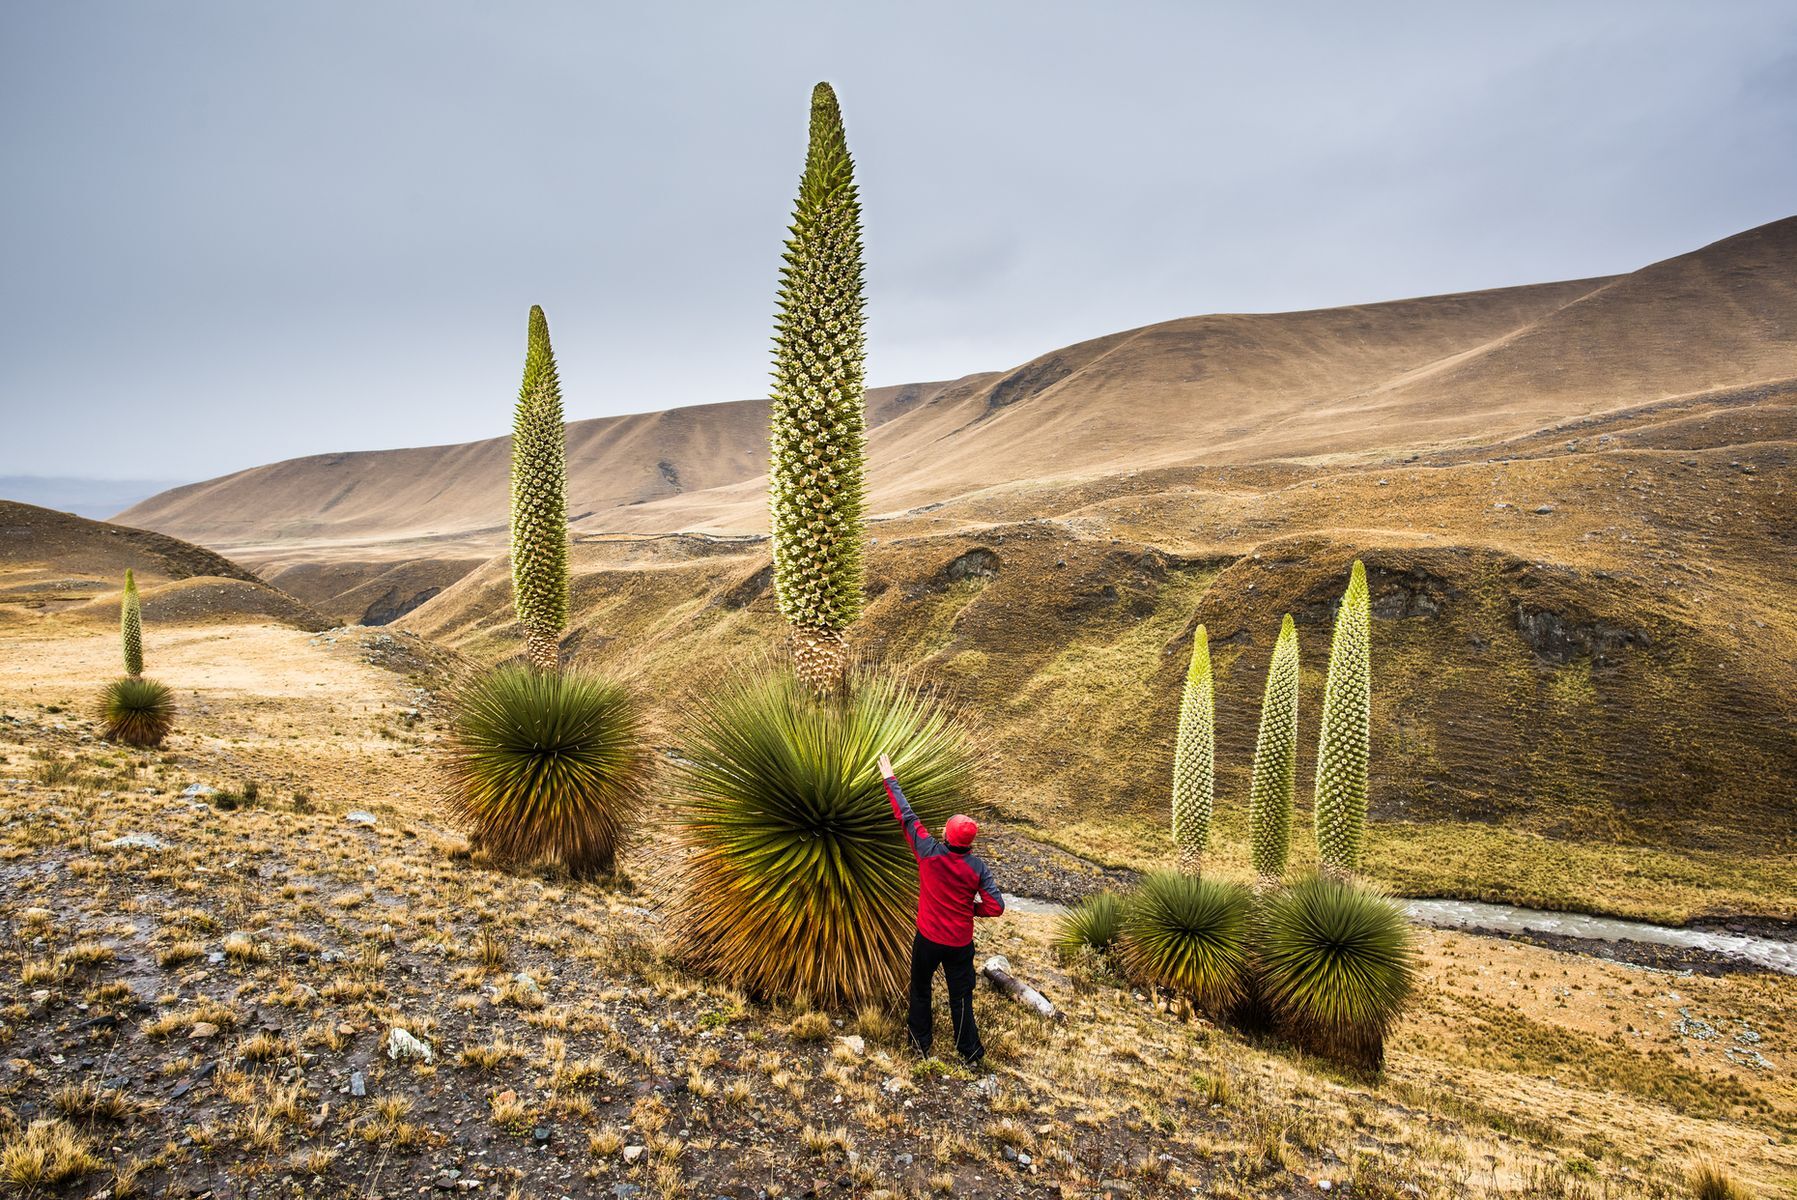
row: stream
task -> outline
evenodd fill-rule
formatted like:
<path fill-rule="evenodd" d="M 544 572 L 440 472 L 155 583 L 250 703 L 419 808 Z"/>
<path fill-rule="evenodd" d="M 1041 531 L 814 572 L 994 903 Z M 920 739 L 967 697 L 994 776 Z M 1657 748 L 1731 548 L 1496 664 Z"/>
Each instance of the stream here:
<path fill-rule="evenodd" d="M 1538 934 L 1592 941 L 1627 941 L 1714 953 L 1788 975 L 1797 975 L 1797 943 L 1754 935 L 1662 926 L 1646 922 L 1576 913 L 1544 911 L 1501 904 L 1451 899 L 1398 899 L 1414 922 L 1435 927 L 1504 934 Z M 1066 906 L 1029 897 L 1005 895 L 1006 909 L 1022 914 L 1058 914 L 1067 911 Z"/>

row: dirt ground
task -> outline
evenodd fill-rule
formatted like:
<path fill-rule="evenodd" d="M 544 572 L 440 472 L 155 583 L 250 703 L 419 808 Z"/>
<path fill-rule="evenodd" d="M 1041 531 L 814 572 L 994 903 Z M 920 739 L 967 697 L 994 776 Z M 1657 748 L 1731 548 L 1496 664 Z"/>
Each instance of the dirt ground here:
<path fill-rule="evenodd" d="M 1797 979 L 1757 974 L 1702 975 L 1654 970 L 1460 933 L 1422 931 L 1423 987 L 1375 1082 L 1162 1010 L 1091 964 L 1061 965 L 1048 947 L 1049 917 L 1009 916 L 982 930 L 982 953 L 1001 952 L 1062 1007 L 1063 1020 L 1043 1022 L 985 990 L 977 1004 L 993 1052 L 987 1074 L 909 1054 L 894 1014 L 773 1011 L 686 973 L 668 957 L 640 856 L 609 884 L 573 884 L 550 871 L 506 872 L 470 856 L 439 811 L 430 748 L 440 729 L 436 689 L 454 664 L 416 638 L 366 629 L 315 634 L 266 624 L 150 630 L 148 672 L 176 689 L 181 721 L 162 751 L 136 754 L 95 740 L 86 707 L 118 651 L 111 631 L 48 619 L 0 635 L 0 1188 L 81 1196 L 837 1196 L 1319 1195 L 1430 1196 L 1682 1197 L 1700 1155 L 1763 1196 L 1797 1189 Z M 996 831 L 998 850 L 1047 873 L 1076 869 Z M 430 1062 L 388 1055 L 396 1028 L 430 1045 Z"/>

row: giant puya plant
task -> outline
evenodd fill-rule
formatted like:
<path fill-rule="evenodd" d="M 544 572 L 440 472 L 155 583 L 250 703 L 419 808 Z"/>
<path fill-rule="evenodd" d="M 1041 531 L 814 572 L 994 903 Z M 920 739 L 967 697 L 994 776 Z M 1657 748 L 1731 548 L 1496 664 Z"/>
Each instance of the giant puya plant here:
<path fill-rule="evenodd" d="M 1370 601 L 1363 563 L 1354 561 L 1350 581 L 1337 612 L 1332 639 L 1317 754 L 1313 814 L 1319 860 L 1325 874 L 1338 879 L 1350 879 L 1360 864 L 1367 816 L 1370 737 Z"/>
<path fill-rule="evenodd" d="M 540 670 L 552 672 L 559 670 L 559 643 L 567 621 L 569 591 L 565 429 L 558 373 L 542 307 L 531 306 L 523 380 L 514 412 L 510 492 L 511 565 L 516 613 L 525 638 L 525 657 Z"/>
<path fill-rule="evenodd" d="M 1258 901 L 1233 882 L 1198 876 L 1212 815 L 1215 714 L 1212 671 L 1205 628 L 1198 627 L 1181 699 L 1174 758 L 1173 826 L 1180 870 L 1149 875 L 1121 902 L 1106 897 L 1067 916 L 1057 938 L 1062 950 L 1108 951 L 1133 980 L 1177 993 L 1256 1032 L 1274 1028 L 1316 1052 L 1374 1069 L 1383 1062 L 1384 1038 L 1403 1010 L 1415 977 L 1413 941 L 1404 914 L 1378 891 L 1353 880 L 1365 838 L 1370 730 L 1370 601 L 1365 569 L 1356 561 L 1336 618 L 1318 756 L 1314 822 L 1323 873 L 1286 886 L 1296 771 L 1300 674 L 1297 633 L 1290 615 L 1285 616 L 1268 666 L 1249 797 L 1248 821 Z"/>
<path fill-rule="evenodd" d="M 624 684 L 589 671 L 562 671 L 558 644 L 567 621 L 569 588 L 565 436 L 559 380 L 544 313 L 535 306 L 530 310 L 523 381 L 514 412 L 511 490 L 512 574 L 516 615 L 524 634 L 525 662 L 504 665 L 467 683 L 457 694 L 446 750 L 451 809 L 468 833 L 471 845 L 502 862 L 558 859 L 576 879 L 610 872 L 645 795 L 650 763 L 638 705 Z"/>
<path fill-rule="evenodd" d="M 1259 892 L 1276 888 L 1282 882 L 1289 854 L 1297 759 L 1300 672 L 1298 639 L 1291 615 L 1286 614 L 1268 668 L 1252 772 L 1249 806 L 1249 823 L 1252 863 Z"/>
<path fill-rule="evenodd" d="M 1374 1070 L 1383 1065 L 1385 1037 L 1400 1016 L 1412 990 L 1415 971 L 1414 943 L 1406 916 L 1388 898 L 1353 878 L 1362 861 L 1367 821 L 1371 683 L 1369 590 L 1364 565 L 1356 560 L 1335 618 L 1319 737 L 1313 812 L 1321 873 L 1268 896 L 1258 922 L 1255 964 L 1257 991 L 1286 1033 L 1312 1050 Z M 1255 865 L 1264 872 L 1273 865 L 1271 854 Z"/>
<path fill-rule="evenodd" d="M 1147 875 L 1123 905 L 1115 952 L 1127 975 L 1143 985 L 1164 988 L 1219 1016 L 1235 1002 L 1242 989 L 1247 958 L 1250 904 L 1246 890 L 1226 880 L 1201 878 L 1204 851 L 1209 839 L 1214 804 L 1215 718 L 1212 669 L 1206 628 L 1200 624 L 1195 631 L 1176 725 L 1172 796 L 1172 830 L 1179 870 Z M 1070 921 L 1062 942 L 1076 934 Z"/>
<path fill-rule="evenodd" d="M 779 282 L 769 481 L 775 587 L 780 610 L 791 626 L 794 672 L 769 667 L 709 688 L 690 714 L 681 765 L 683 858 L 678 879 L 686 894 L 672 921 L 677 943 L 689 964 L 759 997 L 836 1005 L 887 1001 L 902 990 L 917 890 L 916 866 L 891 809 L 874 761 L 886 751 L 919 818 L 937 833 L 948 814 L 972 808 L 976 752 L 964 728 L 915 682 L 872 670 L 848 670 L 844 633 L 862 611 L 865 444 L 862 270 L 858 202 L 837 97 L 821 82 L 811 96 L 809 144 Z"/>
<path fill-rule="evenodd" d="M 769 481 L 775 592 L 779 610 L 790 625 L 796 672 L 802 684 L 821 695 L 841 687 L 847 660 L 844 632 L 857 618 L 863 607 L 864 473 L 866 430 L 864 403 L 865 355 L 863 272 L 859 203 L 838 100 L 828 83 L 818 83 L 812 92 L 809 144 L 780 273 L 772 392 Z"/>
<path fill-rule="evenodd" d="M 96 707 L 103 738 L 136 747 L 151 748 L 161 744 L 173 727 L 174 707 L 172 690 L 159 682 L 143 677 L 143 649 L 141 600 L 132 569 L 127 569 L 121 602 L 120 627 L 124 676 L 109 683 L 102 692 Z"/>
<path fill-rule="evenodd" d="M 1200 624 L 1194 633 L 1192 653 L 1182 694 L 1176 733 L 1172 791 L 1172 831 L 1181 873 L 1195 876 L 1201 874 L 1203 853 L 1209 837 L 1214 804 L 1215 776 L 1215 720 L 1212 672 L 1206 628 Z"/>

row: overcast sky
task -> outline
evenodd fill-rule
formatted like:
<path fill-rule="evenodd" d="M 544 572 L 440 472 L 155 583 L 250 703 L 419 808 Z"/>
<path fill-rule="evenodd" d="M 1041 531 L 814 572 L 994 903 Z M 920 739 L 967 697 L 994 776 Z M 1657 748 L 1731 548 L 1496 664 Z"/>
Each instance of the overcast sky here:
<path fill-rule="evenodd" d="M 1797 5 L 1789 2 L 1270 4 L 1012 2 L 653 3 L 0 0 L 0 473 L 195 479 L 302 453 L 461 441 L 505 432 L 521 368 L 527 306 L 547 308 L 571 419 L 765 394 L 777 258 L 804 151 L 810 85 L 825 78 L 838 86 L 863 195 L 870 303 L 870 382 L 883 385 L 1007 367 L 1077 339 L 1198 312 L 1296 309 L 1624 271 L 1797 211 Z"/>

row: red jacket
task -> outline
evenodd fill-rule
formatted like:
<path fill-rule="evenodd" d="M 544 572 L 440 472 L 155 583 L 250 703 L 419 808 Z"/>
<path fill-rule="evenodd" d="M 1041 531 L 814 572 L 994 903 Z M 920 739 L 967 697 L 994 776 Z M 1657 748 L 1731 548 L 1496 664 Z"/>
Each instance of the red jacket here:
<path fill-rule="evenodd" d="M 920 888 L 916 923 L 918 932 L 928 940 L 949 947 L 969 946 L 973 939 L 973 919 L 999 916 L 1004 910 L 1003 896 L 983 860 L 969 851 L 953 848 L 933 837 L 911 809 L 895 778 L 883 781 L 896 819 L 900 820 L 918 863 Z"/>

